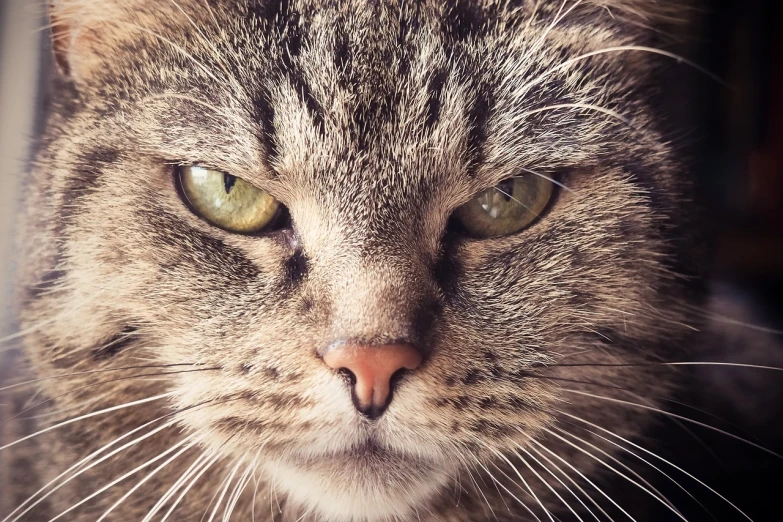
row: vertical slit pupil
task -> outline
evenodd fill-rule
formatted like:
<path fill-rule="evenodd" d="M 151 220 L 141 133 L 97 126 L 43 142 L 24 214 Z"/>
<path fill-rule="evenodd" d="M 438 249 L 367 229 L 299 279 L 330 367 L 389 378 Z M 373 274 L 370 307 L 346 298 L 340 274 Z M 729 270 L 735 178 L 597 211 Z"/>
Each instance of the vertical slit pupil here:
<path fill-rule="evenodd" d="M 512 196 L 514 187 L 514 179 L 508 179 L 503 181 L 496 186 L 499 190 L 501 196 L 504 198 L 505 202 L 509 202 Z"/>
<path fill-rule="evenodd" d="M 230 193 L 234 186 L 237 180 L 236 177 L 229 174 L 224 173 L 223 176 L 224 186 L 226 194 L 230 194 Z"/>

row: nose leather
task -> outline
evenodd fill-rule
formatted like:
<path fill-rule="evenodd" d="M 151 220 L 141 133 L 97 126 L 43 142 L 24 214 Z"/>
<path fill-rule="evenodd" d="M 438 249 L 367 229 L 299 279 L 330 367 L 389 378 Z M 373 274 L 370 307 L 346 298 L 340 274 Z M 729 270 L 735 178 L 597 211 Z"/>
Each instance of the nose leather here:
<path fill-rule="evenodd" d="M 354 377 L 353 391 L 357 410 L 370 417 L 379 416 L 389 403 L 391 394 L 391 383 L 393 375 L 400 370 L 416 370 L 422 362 L 422 354 L 412 344 L 393 344 L 372 346 L 346 343 L 334 346 L 323 355 L 323 362 L 332 369 L 349 371 Z"/>

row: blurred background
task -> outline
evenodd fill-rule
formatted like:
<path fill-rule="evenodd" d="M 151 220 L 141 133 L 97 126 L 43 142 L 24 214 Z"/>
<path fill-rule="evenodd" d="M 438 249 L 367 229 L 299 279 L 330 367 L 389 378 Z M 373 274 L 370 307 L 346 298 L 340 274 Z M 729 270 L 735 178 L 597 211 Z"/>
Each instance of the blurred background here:
<path fill-rule="evenodd" d="M 772 0 L 705 0 L 699 25 L 680 42 L 685 55 L 726 81 L 727 87 L 696 73 L 667 86 L 677 93 L 678 118 L 688 122 L 676 137 L 693 155 L 699 200 L 706 210 L 708 236 L 712 246 L 711 264 L 718 285 L 731 301 L 753 310 L 753 325 L 783 330 L 783 131 L 783 2 Z M 42 7 L 34 0 L 0 0 L 0 268 L 0 338 L 14 331 L 10 302 L 14 265 L 12 241 L 18 199 L 29 157 L 29 145 L 41 126 L 49 49 Z M 719 490 L 726 493 L 758 521 L 783 520 L 778 495 L 783 483 L 783 468 L 775 458 L 758 452 L 748 452 L 720 435 L 698 432 L 699 445 L 691 455 L 691 468 L 696 467 Z M 780 452 L 783 447 L 783 401 L 778 400 L 783 392 L 783 373 L 744 380 L 725 374 L 725 386 L 735 386 L 740 403 L 709 403 L 709 390 L 705 390 L 705 407 L 725 419 L 742 424 L 751 412 L 755 421 L 748 429 L 756 441 Z M 717 520 L 735 520 L 723 503 L 712 506 Z M 752 404 L 744 402 L 746 394 L 763 395 L 769 399 Z M 667 521 L 672 515 L 664 510 L 650 519 Z M 743 360 L 744 353 L 732 352 L 726 360 Z M 783 338 L 774 332 L 769 339 L 779 343 Z M 0 350 L 0 383 L 4 372 Z M 703 513 L 692 520 L 704 520 Z"/>

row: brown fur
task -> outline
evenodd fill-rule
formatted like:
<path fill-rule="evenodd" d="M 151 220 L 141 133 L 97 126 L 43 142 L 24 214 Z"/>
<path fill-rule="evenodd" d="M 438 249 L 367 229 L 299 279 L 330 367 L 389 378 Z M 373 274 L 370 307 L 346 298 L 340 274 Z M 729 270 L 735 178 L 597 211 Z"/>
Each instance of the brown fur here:
<path fill-rule="evenodd" d="M 661 46 L 666 31 L 687 14 L 679 2 L 638 0 L 506 2 L 272 2 L 213 0 L 56 0 L 52 13 L 60 68 L 52 114 L 27 191 L 21 277 L 23 342 L 33 376 L 50 378 L 37 384 L 53 413 L 40 426 L 168 392 L 167 398 L 73 423 L 36 438 L 35 468 L 16 471 L 45 482 L 103 445 L 157 417 L 177 423 L 79 476 L 29 514 L 29 520 L 46 520 L 191 434 L 198 442 L 115 508 L 108 520 L 139 522 L 200 454 L 220 456 L 173 513 L 177 520 L 199 520 L 222 482 L 235 469 L 234 483 L 253 461 L 257 467 L 231 518 L 340 520 L 477 520 L 488 516 L 487 504 L 499 520 L 530 519 L 521 501 L 543 518 L 544 512 L 519 479 L 553 512 L 563 512 L 558 481 L 546 487 L 520 460 L 535 438 L 590 477 L 600 466 L 552 434 L 571 427 L 567 412 L 626 436 L 638 436 L 652 420 L 644 411 L 574 393 L 579 390 L 653 406 L 677 383 L 674 369 L 595 365 L 658 361 L 679 353 L 698 322 L 683 311 L 699 299 L 687 214 L 687 174 L 659 126 L 654 98 L 662 57 L 645 51 L 615 51 L 580 59 L 581 54 L 626 45 Z M 294 229 L 258 237 L 232 234 L 208 225 L 184 206 L 173 181 L 173 165 L 197 162 L 234 174 L 268 191 L 290 209 Z M 341 338 L 376 343 L 407 340 L 426 350 L 425 364 L 400 382 L 388 411 L 374 423 L 354 410 L 346 382 L 320 361 L 317 350 Z M 526 169 L 556 177 L 564 186 L 543 218 L 513 236 L 476 240 L 445 232 L 451 212 L 478 192 Z M 66 514 L 65 520 L 95 520 L 161 460 Z M 617 450 L 584 430 L 575 432 L 613 455 Z M 370 441 L 382 450 L 350 456 Z M 33 445 L 11 447 L 20 457 Z"/>

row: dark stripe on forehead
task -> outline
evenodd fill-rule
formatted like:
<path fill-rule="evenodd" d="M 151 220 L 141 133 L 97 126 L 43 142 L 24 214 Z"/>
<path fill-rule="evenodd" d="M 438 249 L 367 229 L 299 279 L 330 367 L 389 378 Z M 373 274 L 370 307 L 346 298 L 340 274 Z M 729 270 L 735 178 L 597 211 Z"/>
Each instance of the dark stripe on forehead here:
<path fill-rule="evenodd" d="M 487 13 L 474 1 L 468 0 L 451 0 L 448 5 L 441 22 L 441 30 L 446 36 L 455 41 L 463 41 L 483 31 L 486 27 L 487 21 L 486 17 Z"/>
<path fill-rule="evenodd" d="M 287 76 L 292 89 L 296 92 L 311 118 L 315 128 L 323 135 L 324 129 L 324 111 L 320 102 L 316 99 L 301 70 L 297 67 L 289 63 L 285 67 L 287 71 Z"/>
<path fill-rule="evenodd" d="M 442 100 L 442 93 L 446 81 L 447 75 L 445 71 L 440 70 L 433 74 L 427 86 L 427 103 L 425 111 L 425 129 L 430 129 L 435 126 L 440 117 L 440 113 Z"/>
<path fill-rule="evenodd" d="M 270 163 L 279 156 L 279 150 L 274 123 L 275 112 L 270 97 L 269 92 L 265 89 L 263 89 L 254 99 L 253 104 L 256 112 L 255 118 L 259 123 L 262 129 L 263 135 L 261 139 L 268 155 L 267 162 Z"/>
<path fill-rule="evenodd" d="M 471 171 L 483 162 L 485 157 L 484 146 L 487 136 L 487 124 L 491 115 L 492 107 L 492 97 L 488 88 L 484 86 L 480 86 L 472 105 L 468 110 L 467 119 L 470 126 L 467 143 L 468 155 L 468 159 L 472 167 Z"/>

